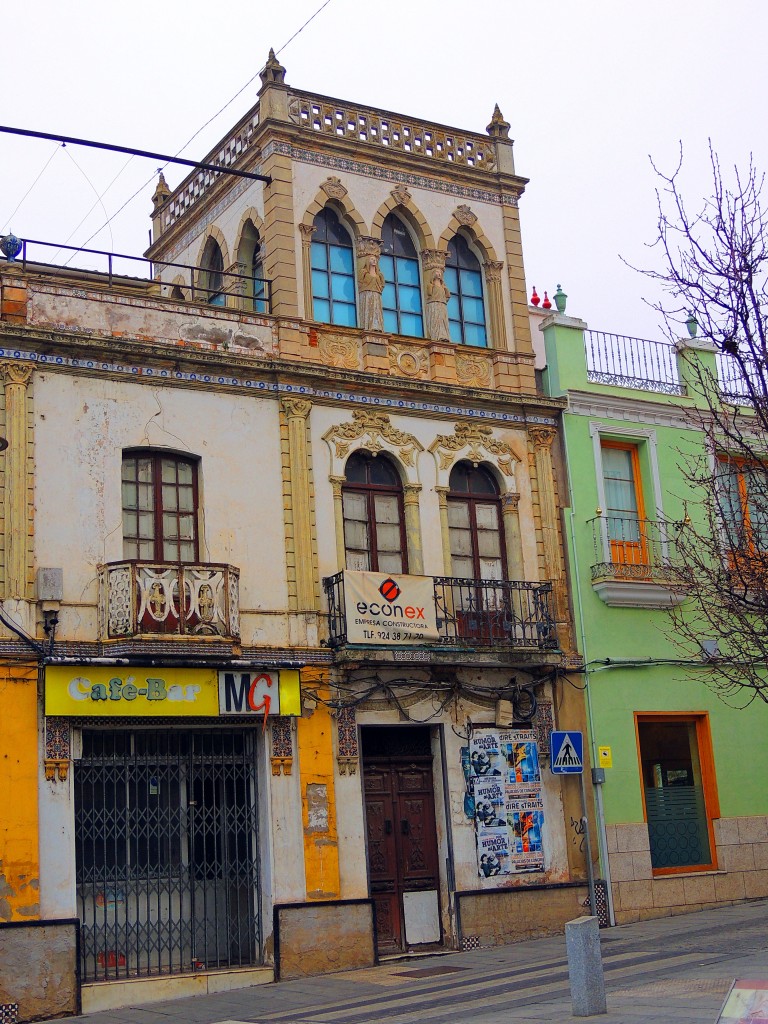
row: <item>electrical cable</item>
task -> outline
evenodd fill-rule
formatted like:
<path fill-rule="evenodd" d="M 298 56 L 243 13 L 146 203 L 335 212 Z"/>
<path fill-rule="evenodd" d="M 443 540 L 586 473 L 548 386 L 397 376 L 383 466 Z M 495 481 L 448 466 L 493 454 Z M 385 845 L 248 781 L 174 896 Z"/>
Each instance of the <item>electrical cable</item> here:
<path fill-rule="evenodd" d="M 61 147 L 58 143 L 54 148 L 48 159 L 13 211 L 5 222 L 3 233 L 5 233 L 6 228 L 10 229 L 10 225 L 14 217 L 41 177 Z"/>
<path fill-rule="evenodd" d="M 75 159 L 70 150 L 66 148 L 66 144 L 62 142 L 62 147 L 69 158 L 90 186 L 97 198 L 97 203 L 100 204 L 107 219 L 105 226 L 109 228 L 111 248 L 114 250 L 114 240 L 109 220 L 109 216 L 105 207 L 101 196 L 84 170 Z M 63 265 L 67 266 L 76 253 L 73 252 Z"/>

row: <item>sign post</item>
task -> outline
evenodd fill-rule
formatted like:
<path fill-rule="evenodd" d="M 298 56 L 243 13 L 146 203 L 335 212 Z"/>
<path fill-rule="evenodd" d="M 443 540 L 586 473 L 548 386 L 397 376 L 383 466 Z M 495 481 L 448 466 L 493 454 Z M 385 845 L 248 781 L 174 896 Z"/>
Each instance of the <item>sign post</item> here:
<path fill-rule="evenodd" d="M 583 742 L 583 733 L 570 731 L 552 731 L 550 741 L 551 771 L 557 775 L 579 774 L 582 816 L 581 823 L 585 841 L 590 909 L 591 916 L 597 917 L 594 871 L 592 858 L 591 843 L 587 814 L 587 803 L 584 779 Z"/>

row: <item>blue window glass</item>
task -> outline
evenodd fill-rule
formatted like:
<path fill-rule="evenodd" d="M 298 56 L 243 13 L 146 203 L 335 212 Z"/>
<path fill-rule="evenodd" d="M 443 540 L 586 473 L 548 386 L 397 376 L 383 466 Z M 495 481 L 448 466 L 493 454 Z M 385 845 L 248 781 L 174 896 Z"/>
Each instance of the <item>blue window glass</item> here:
<path fill-rule="evenodd" d="M 265 278 L 261 247 L 257 235 L 254 245 L 251 264 L 251 275 L 253 282 L 253 308 L 255 313 L 269 313 L 268 290 L 268 284 Z"/>
<path fill-rule="evenodd" d="M 223 279 L 224 263 L 221 248 L 213 237 L 209 237 L 205 246 L 201 263 L 201 273 L 199 278 L 201 287 L 203 300 L 212 305 L 225 306 L 225 300 Z"/>
<path fill-rule="evenodd" d="M 382 229 L 382 253 L 379 263 L 385 282 L 382 298 L 385 331 L 416 337 L 424 337 L 422 303 L 418 256 L 411 238 L 402 222 L 391 213 L 385 220 Z"/>
<path fill-rule="evenodd" d="M 479 262 L 462 235 L 456 235 L 449 243 L 444 276 L 444 280 L 451 294 L 448 304 L 448 314 L 451 340 L 457 343 L 482 347 L 488 346 L 483 293 L 482 274 Z"/>
<path fill-rule="evenodd" d="M 311 246 L 313 316 L 316 321 L 353 327 L 357 325 L 355 292 L 354 255 L 351 239 L 332 209 L 324 208 L 314 219 L 315 230 Z"/>

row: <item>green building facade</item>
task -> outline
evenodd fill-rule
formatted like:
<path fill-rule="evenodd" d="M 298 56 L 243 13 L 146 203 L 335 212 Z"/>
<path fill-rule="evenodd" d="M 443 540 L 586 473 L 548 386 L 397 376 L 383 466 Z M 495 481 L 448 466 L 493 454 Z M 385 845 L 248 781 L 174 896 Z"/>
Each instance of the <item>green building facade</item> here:
<path fill-rule="evenodd" d="M 683 648 L 670 615 L 671 604 L 685 615 L 686 598 L 672 587 L 665 566 L 674 555 L 675 531 L 701 514 L 701 495 L 695 492 L 685 466 L 708 457 L 714 470 L 715 453 L 707 451 L 705 433 L 696 422 L 694 388 L 686 386 L 692 361 L 702 360 L 715 370 L 715 353 L 695 338 L 675 345 L 589 331 L 584 322 L 557 312 L 543 322 L 547 362 L 543 383 L 549 395 L 568 398 L 561 435 L 570 491 L 564 512 L 574 619 L 585 672 L 571 681 L 586 688 L 591 763 L 597 767 L 595 791 L 601 873 L 610 884 L 614 920 L 621 923 L 768 896 L 768 708 L 759 698 L 745 708 L 730 706 L 716 694 L 717 638 L 702 637 L 699 649 Z M 730 700 L 732 705 L 746 704 L 746 696 Z"/>

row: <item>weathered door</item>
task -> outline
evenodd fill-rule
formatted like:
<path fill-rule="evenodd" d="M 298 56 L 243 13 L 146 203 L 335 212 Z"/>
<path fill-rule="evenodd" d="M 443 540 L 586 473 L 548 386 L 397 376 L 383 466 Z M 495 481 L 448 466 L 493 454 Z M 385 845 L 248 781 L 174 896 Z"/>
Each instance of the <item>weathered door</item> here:
<path fill-rule="evenodd" d="M 370 889 L 375 905 L 379 952 L 401 952 L 408 945 L 440 940 L 438 904 L 439 885 L 432 761 L 429 755 L 403 757 L 395 754 L 374 756 L 364 761 L 364 778 L 367 822 Z"/>

